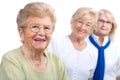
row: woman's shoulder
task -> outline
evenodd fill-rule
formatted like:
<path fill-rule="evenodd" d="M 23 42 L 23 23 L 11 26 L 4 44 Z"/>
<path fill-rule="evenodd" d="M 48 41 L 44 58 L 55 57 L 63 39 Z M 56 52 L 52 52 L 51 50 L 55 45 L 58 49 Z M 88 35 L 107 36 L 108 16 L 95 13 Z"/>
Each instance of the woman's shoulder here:
<path fill-rule="evenodd" d="M 68 36 L 59 36 L 55 37 L 56 36 L 52 37 L 52 38 L 47 48 L 45 49 L 48 50 L 46 51 L 57 52 L 60 47 L 64 45 L 62 44 L 66 44 L 68 41 Z"/>
<path fill-rule="evenodd" d="M 59 64 L 57 65 L 64 67 L 62 66 L 66 66 L 65 65 L 63 61 L 59 56 L 58 54 L 50 52 L 45 53 L 47 54 L 48 60 L 48 61 L 53 63 L 54 64 Z"/>
<path fill-rule="evenodd" d="M 52 52 L 50 52 L 46 51 L 45 53 L 48 58 L 57 58 L 58 56 L 56 53 Z"/>
<path fill-rule="evenodd" d="M 58 54 L 51 52 L 47 52 L 46 50 L 46 56 L 47 56 L 49 60 L 60 61 L 61 61 L 61 60 Z"/>
<path fill-rule="evenodd" d="M 3 55 L 5 56 L 9 56 L 7 55 L 11 56 L 9 55 L 14 55 L 20 52 L 20 48 L 15 48 L 17 49 L 13 49 L 9 51 L 8 51 Z"/>
<path fill-rule="evenodd" d="M 4 54 L 2 59 L 7 59 L 11 60 L 14 59 L 18 59 L 19 56 L 20 58 L 20 52 L 21 54 L 20 48 L 16 48 L 16 49 L 11 50 L 7 52 Z"/>
<path fill-rule="evenodd" d="M 58 43 L 60 43 L 65 41 L 69 38 L 68 37 L 67 35 L 63 36 L 56 36 L 52 37 L 51 41 Z"/>

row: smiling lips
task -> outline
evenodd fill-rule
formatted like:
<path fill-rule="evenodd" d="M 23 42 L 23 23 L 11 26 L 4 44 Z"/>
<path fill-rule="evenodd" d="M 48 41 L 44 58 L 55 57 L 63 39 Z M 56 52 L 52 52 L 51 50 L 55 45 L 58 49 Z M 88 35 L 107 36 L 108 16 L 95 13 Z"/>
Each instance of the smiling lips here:
<path fill-rule="evenodd" d="M 35 38 L 34 41 L 40 43 L 42 43 L 46 41 L 45 39 L 41 38 Z"/>

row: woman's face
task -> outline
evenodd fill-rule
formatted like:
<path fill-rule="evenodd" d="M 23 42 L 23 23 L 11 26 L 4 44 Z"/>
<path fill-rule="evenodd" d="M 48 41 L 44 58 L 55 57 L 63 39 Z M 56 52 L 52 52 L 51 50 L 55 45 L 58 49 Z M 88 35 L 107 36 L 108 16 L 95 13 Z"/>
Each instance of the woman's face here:
<path fill-rule="evenodd" d="M 72 33 L 75 37 L 79 39 L 83 39 L 90 34 L 93 28 L 94 20 L 95 22 L 94 17 L 93 19 L 90 15 L 86 15 L 84 16 L 79 19 L 78 19 L 72 23 Z"/>
<path fill-rule="evenodd" d="M 28 49 L 35 50 L 44 50 L 47 46 L 51 38 L 52 32 L 53 32 L 53 28 L 52 23 L 50 17 L 45 17 L 41 18 L 37 17 L 29 17 L 27 21 L 27 25 L 25 29 L 21 34 L 21 39 L 25 42 L 22 44 L 28 48 Z"/>
<path fill-rule="evenodd" d="M 98 35 L 99 33 L 99 36 L 105 36 L 109 35 L 109 34 L 112 29 L 113 24 L 110 20 L 110 18 L 109 20 L 107 16 L 102 14 L 102 16 L 101 14 L 98 20 L 97 25 L 96 31 Z"/>

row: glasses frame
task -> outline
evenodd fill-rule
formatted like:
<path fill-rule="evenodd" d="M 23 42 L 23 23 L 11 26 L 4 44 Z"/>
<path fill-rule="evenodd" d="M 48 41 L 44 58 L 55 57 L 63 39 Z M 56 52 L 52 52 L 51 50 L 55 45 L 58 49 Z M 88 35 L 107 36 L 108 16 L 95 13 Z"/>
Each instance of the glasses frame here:
<path fill-rule="evenodd" d="M 92 28 L 93 26 L 94 25 L 88 22 L 84 22 L 83 20 L 79 19 L 77 20 L 76 20 L 78 24 L 82 26 L 85 25 L 86 28 Z"/>
<path fill-rule="evenodd" d="M 102 19 L 98 19 L 98 23 L 99 22 L 103 24 L 107 23 L 105 24 L 109 25 L 113 25 L 113 22 L 110 21 L 106 21 Z"/>
<path fill-rule="evenodd" d="M 45 26 L 40 27 L 40 25 L 36 24 L 33 24 L 29 25 L 29 28 L 32 32 L 37 33 L 41 31 L 41 28 L 44 32 L 45 33 L 47 34 L 52 33 L 53 29 L 52 27 L 48 25 L 43 25 Z"/>

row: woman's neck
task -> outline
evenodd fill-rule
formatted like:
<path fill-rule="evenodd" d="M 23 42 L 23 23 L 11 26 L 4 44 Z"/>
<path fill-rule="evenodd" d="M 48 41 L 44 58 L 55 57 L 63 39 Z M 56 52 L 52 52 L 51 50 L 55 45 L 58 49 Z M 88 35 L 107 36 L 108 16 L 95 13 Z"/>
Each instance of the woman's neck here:
<path fill-rule="evenodd" d="M 82 39 L 76 37 L 72 35 L 69 36 L 69 37 L 73 45 L 76 50 L 81 51 L 87 46 L 87 43 Z"/>
<path fill-rule="evenodd" d="M 40 52 L 35 52 L 31 51 L 27 48 L 24 46 L 23 47 L 22 45 L 21 50 L 23 54 L 23 55 L 28 62 L 32 65 L 32 67 L 40 71 L 44 71 L 46 69 L 47 63 L 47 58 L 44 52 L 42 51 L 43 52 L 38 51 Z"/>
<path fill-rule="evenodd" d="M 104 37 L 99 37 L 98 42 L 99 40 L 99 45 L 102 46 L 104 41 Z"/>
<path fill-rule="evenodd" d="M 105 35 L 100 34 L 96 32 L 94 32 L 95 35 L 99 37 L 98 39 L 98 43 L 101 47 L 103 44 Z"/>
<path fill-rule="evenodd" d="M 44 52 L 43 51 L 39 51 L 27 48 L 26 46 L 22 46 L 21 48 L 24 56 L 29 59 L 30 57 L 30 59 L 34 59 L 37 60 L 41 58 L 39 57 L 45 56 Z"/>

